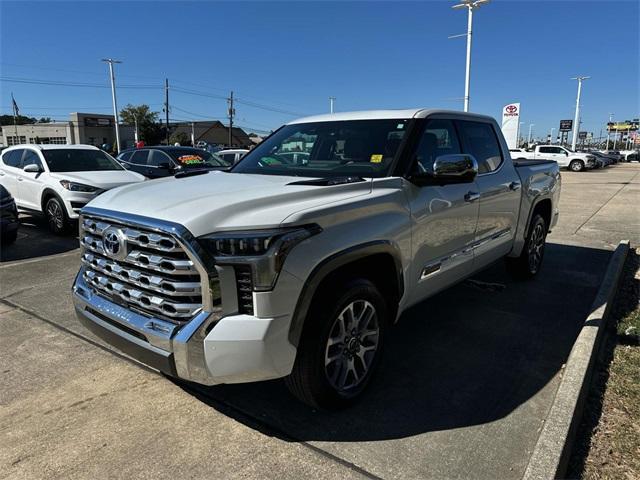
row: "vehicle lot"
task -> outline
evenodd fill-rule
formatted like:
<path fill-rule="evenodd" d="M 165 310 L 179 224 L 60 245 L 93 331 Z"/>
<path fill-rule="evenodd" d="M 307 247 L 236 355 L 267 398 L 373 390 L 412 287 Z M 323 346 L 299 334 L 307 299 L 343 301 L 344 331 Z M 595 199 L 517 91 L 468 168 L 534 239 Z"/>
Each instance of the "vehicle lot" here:
<path fill-rule="evenodd" d="M 520 478 L 557 386 L 558 375 L 595 294 L 611 251 L 620 239 L 629 238 L 636 246 L 640 241 L 640 164 L 624 164 L 584 173 L 562 172 L 561 220 L 550 238 L 541 278 L 530 284 L 510 281 L 501 264 L 409 311 L 392 334 L 380 374 L 361 404 L 340 414 L 312 411 L 290 398 L 280 381 L 204 389 L 174 383 L 115 354 L 76 322 L 69 291 L 79 263 L 74 239 L 50 237 L 39 225 L 23 226 L 16 245 L 2 252 L 0 271 L 0 311 L 4 333 L 0 340 L 0 358 L 4 388 L 0 392 L 0 478 L 174 477 L 357 477 L 410 478 L 429 477 Z"/>

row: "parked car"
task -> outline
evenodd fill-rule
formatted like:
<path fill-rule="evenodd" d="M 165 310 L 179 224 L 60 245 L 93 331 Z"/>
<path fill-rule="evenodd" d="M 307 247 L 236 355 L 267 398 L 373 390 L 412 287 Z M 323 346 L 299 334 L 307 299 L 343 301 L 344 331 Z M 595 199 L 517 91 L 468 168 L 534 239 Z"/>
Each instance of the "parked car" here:
<path fill-rule="evenodd" d="M 19 224 L 17 207 L 13 198 L 6 188 L 2 185 L 0 185 L 0 245 L 6 246 L 15 242 L 17 237 Z"/>
<path fill-rule="evenodd" d="M 125 150 L 118 155 L 117 159 L 128 169 L 141 174 L 150 179 L 170 176 L 184 170 L 195 169 L 228 169 L 232 164 L 219 156 L 198 148 L 169 146 L 152 146 L 142 148 Z"/>
<path fill-rule="evenodd" d="M 639 153 L 638 150 L 623 150 L 619 152 L 621 157 L 621 161 L 629 162 L 634 161 L 638 161 L 639 157 Z"/>
<path fill-rule="evenodd" d="M 217 152 L 217 155 L 224 159 L 226 161 L 234 165 L 240 161 L 243 157 L 245 155 L 250 151 L 246 149 L 224 149 Z"/>
<path fill-rule="evenodd" d="M 608 166 L 617 163 L 617 161 L 613 158 L 600 152 L 595 151 L 591 151 L 590 154 L 595 156 L 597 161 L 602 163 L 602 166 Z"/>
<path fill-rule="evenodd" d="M 557 162 L 559 167 L 566 168 L 576 172 L 598 167 L 599 165 L 594 155 L 574 152 L 564 147 L 556 145 L 536 145 L 535 149 L 515 152 L 511 152 L 511 157 L 516 160 L 539 159 L 553 160 Z"/>
<path fill-rule="evenodd" d="M 67 233 L 70 221 L 78 218 L 80 209 L 92 199 L 103 192 L 118 186 L 140 182 L 144 180 L 143 176 L 125 169 L 110 155 L 96 147 L 89 145 L 20 145 L 6 148 L 0 157 L 0 182 L 13 196 L 19 210 L 44 214 L 51 231 L 57 234 Z"/>
<path fill-rule="evenodd" d="M 512 161 L 497 121 L 487 116 L 438 110 L 414 109 L 330 114 L 304 118 L 285 125 L 249 153 L 231 171 L 195 172 L 176 181 L 159 181 L 107 192 L 83 209 L 81 224 L 81 267 L 71 293 L 79 320 L 104 340 L 137 359 L 172 376 L 207 385 L 256 381 L 284 377 L 291 391 L 301 400 L 316 407 L 337 408 L 350 404 L 362 394 L 375 370 L 389 329 L 406 309 L 505 257 L 509 271 L 519 278 L 534 278 L 542 267 L 546 235 L 557 222 L 561 178 L 557 162 L 540 160 Z M 287 146 L 303 137 L 309 161 L 299 165 L 281 156 Z"/>
<path fill-rule="evenodd" d="M 623 157 L 618 150 L 604 150 L 600 152 L 615 159 L 618 161 L 622 161 Z"/>

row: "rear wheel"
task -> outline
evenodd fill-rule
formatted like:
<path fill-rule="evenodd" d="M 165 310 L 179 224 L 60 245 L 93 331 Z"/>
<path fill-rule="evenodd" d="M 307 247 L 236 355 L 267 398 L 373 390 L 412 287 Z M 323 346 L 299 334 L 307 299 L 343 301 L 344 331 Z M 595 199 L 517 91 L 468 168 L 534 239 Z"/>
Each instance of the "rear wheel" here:
<path fill-rule="evenodd" d="M 543 259 L 547 232 L 547 226 L 543 217 L 539 214 L 535 214 L 532 219 L 526 241 L 520 256 L 516 258 L 507 257 L 506 261 L 508 270 L 515 278 L 522 279 L 529 279 L 535 277 L 541 268 Z"/>
<path fill-rule="evenodd" d="M 355 279 L 343 283 L 329 292 L 320 295 L 313 304 L 301 338 L 295 365 L 291 374 L 284 380 L 293 395 L 310 406 L 331 409 L 343 408 L 355 402 L 367 386 L 380 360 L 386 326 L 388 322 L 388 309 L 382 296 L 373 283 L 365 279 Z"/>
<path fill-rule="evenodd" d="M 570 171 L 579 172 L 583 170 L 584 170 L 584 164 L 582 161 L 578 160 L 572 160 L 569 166 Z"/>
<path fill-rule="evenodd" d="M 63 235 L 68 231 L 69 220 L 64 206 L 60 200 L 56 197 L 52 197 L 46 202 L 45 211 L 45 215 L 50 231 L 58 235 Z"/>

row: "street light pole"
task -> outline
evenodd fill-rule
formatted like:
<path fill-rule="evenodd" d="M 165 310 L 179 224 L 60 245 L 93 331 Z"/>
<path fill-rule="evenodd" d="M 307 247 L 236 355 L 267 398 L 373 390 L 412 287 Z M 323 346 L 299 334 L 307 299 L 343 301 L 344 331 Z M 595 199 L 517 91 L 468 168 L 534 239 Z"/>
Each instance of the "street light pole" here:
<path fill-rule="evenodd" d="M 535 124 L 531 124 L 529 125 L 528 142 L 528 147 L 530 147 L 532 131 L 532 127 L 536 125 Z"/>
<path fill-rule="evenodd" d="M 452 36 L 448 38 L 454 38 L 462 36 L 467 36 L 466 60 L 465 81 L 464 108 L 465 113 L 469 111 L 470 95 L 470 79 L 471 59 L 472 37 L 473 14 L 473 10 L 489 2 L 490 0 L 463 0 L 458 4 L 451 7 L 454 9 L 468 8 L 468 26 L 466 34 Z"/>
<path fill-rule="evenodd" d="M 123 63 L 120 61 L 109 58 L 100 60 L 109 64 L 109 68 L 111 84 L 112 96 L 113 109 L 115 122 L 115 129 L 117 149 L 117 153 L 120 153 L 121 149 L 119 130 L 119 121 L 117 103 L 116 98 L 115 81 L 113 65 L 115 63 Z"/>
<path fill-rule="evenodd" d="M 610 134 L 609 124 L 607 127 L 607 139 L 606 150 L 609 150 Z M 613 115 L 615 114 L 611 113 L 610 112 L 609 123 L 612 123 Z"/>
<path fill-rule="evenodd" d="M 333 114 L 334 112 L 334 103 L 336 99 L 336 97 L 332 96 L 329 97 L 330 105 L 330 113 Z"/>
<path fill-rule="evenodd" d="M 578 137 L 580 108 L 580 104 L 581 90 L 582 81 L 591 78 L 590 76 L 579 76 L 571 78 L 578 81 L 578 89 L 577 93 L 575 114 L 573 126 L 574 126 L 573 132 L 572 145 L 572 150 L 575 150 Z"/>
<path fill-rule="evenodd" d="M 517 132 L 517 137 L 519 144 L 521 141 L 521 126 L 526 122 L 519 122 Z"/>
<path fill-rule="evenodd" d="M 550 131 L 550 144 L 553 144 L 553 133 L 555 129 L 553 126 Z"/>

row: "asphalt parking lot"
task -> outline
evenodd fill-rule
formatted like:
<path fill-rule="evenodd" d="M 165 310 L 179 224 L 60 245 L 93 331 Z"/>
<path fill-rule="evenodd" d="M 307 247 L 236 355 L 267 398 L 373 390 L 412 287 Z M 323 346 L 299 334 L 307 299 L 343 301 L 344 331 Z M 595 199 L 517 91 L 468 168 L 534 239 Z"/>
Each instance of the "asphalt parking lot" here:
<path fill-rule="evenodd" d="M 17 244 L 2 251 L 0 270 L 0 316 L 4 330 L 0 342 L 2 385 L 0 400 L 0 478 L 294 478 L 307 477 L 338 478 L 521 478 L 558 384 L 558 376 L 600 283 L 612 249 L 622 238 L 640 244 L 640 164 L 633 163 L 585 173 L 562 172 L 561 222 L 550 236 L 543 269 L 537 281 L 521 283 L 510 279 L 500 264 L 410 310 L 392 333 L 380 373 L 360 405 L 341 413 L 314 412 L 291 398 L 280 381 L 201 388 L 174 382 L 134 363 L 100 342 L 76 322 L 69 291 L 78 266 L 77 239 L 50 237 L 36 218 L 26 218 Z"/>

